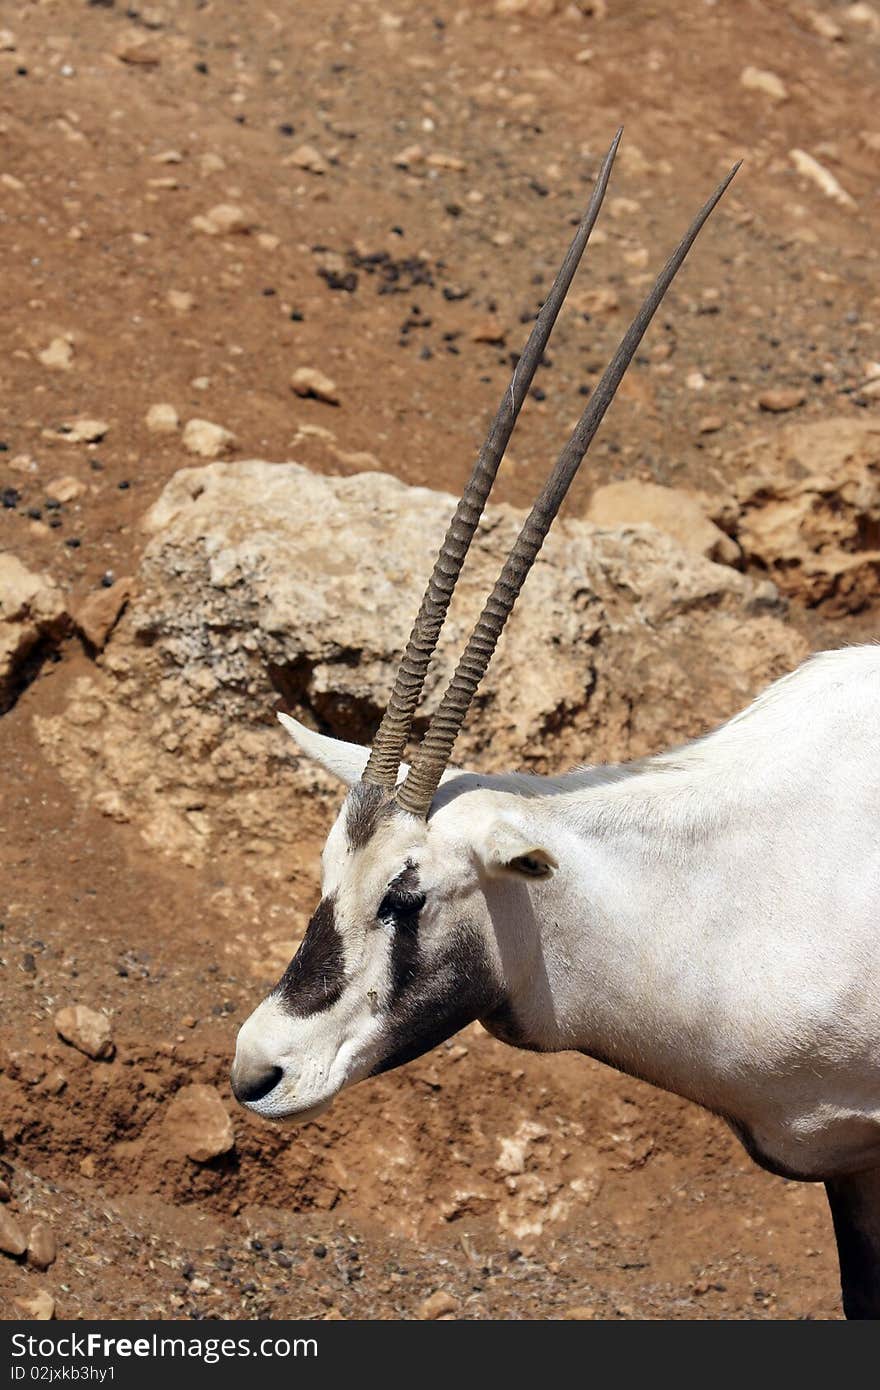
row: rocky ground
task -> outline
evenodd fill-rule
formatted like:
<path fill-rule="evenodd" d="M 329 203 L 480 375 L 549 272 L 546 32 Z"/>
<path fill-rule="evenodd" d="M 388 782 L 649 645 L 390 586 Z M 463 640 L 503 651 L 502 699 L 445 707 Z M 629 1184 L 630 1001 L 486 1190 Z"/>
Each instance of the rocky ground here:
<path fill-rule="evenodd" d="M 533 580 L 558 658 L 530 680 L 538 623 L 527 593 L 463 746 L 474 762 L 560 767 L 583 756 L 634 757 L 716 723 L 812 648 L 875 637 L 880 545 L 880 296 L 877 291 L 880 11 L 875 4 L 656 5 L 599 0 L 275 5 L 160 4 L 38 0 L 0 15 L 0 249 L 4 272 L 0 369 L 0 756 L 4 773 L 0 955 L 0 1304 L 4 1316 L 777 1318 L 837 1316 L 835 1256 L 822 1191 L 760 1174 L 716 1119 L 586 1060 L 516 1054 L 473 1027 L 431 1056 L 347 1094 L 303 1131 L 274 1130 L 235 1107 L 226 1079 L 237 1026 L 284 964 L 315 900 L 317 860 L 334 796 L 276 742 L 271 709 L 280 702 L 336 733 L 368 739 L 406 619 L 444 500 L 363 476 L 377 471 L 436 492 L 460 487 L 617 124 L 627 128 L 605 211 L 520 423 L 435 684 L 508 537 L 662 259 L 718 177 L 739 157 L 746 161 L 645 341 Z"/>

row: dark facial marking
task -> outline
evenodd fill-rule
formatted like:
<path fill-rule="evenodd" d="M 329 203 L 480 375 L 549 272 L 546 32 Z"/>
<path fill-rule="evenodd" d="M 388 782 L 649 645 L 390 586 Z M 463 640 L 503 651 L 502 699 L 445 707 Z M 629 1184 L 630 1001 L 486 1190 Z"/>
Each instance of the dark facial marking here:
<path fill-rule="evenodd" d="M 310 922 L 300 947 L 284 974 L 275 991 L 280 996 L 287 1011 L 296 1017 L 306 1017 L 329 1008 L 339 999 L 345 980 L 344 955 L 341 937 L 336 926 L 334 898 L 332 894 L 321 901 Z"/>
<path fill-rule="evenodd" d="M 392 1007 L 417 976 L 419 961 L 419 946 L 418 937 L 419 915 L 426 899 L 420 888 L 418 871 L 414 863 L 409 862 L 388 886 L 377 913 L 378 920 L 393 928 L 391 952 L 391 995 Z"/>
<path fill-rule="evenodd" d="M 375 1075 L 399 1066 L 425 1053 L 498 1005 L 502 990 L 484 956 L 480 935 L 463 923 L 452 929 L 448 943 L 427 969 L 424 965 L 417 940 L 408 948 L 398 944 L 399 932 L 391 951 L 395 983 L 383 1044 L 384 1060 L 372 1071 Z M 395 948 L 399 950 L 398 963 L 394 963 Z"/>
<path fill-rule="evenodd" d="M 362 849 L 370 842 L 379 824 L 396 813 L 398 809 L 397 804 L 382 788 L 363 782 L 358 784 L 350 791 L 346 804 L 346 834 L 349 847 L 353 850 Z"/>

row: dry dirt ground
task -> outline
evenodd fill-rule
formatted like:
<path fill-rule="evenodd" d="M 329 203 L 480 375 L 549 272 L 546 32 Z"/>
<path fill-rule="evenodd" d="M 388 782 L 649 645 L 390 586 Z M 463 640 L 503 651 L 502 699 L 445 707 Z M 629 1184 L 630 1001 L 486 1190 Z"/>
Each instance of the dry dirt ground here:
<path fill-rule="evenodd" d="M 414 483 L 458 487 L 617 124 L 627 132 L 601 234 L 579 281 L 584 297 L 562 320 L 497 486 L 500 498 L 525 504 L 655 267 L 715 181 L 736 157 L 747 161 L 646 341 L 568 506 L 580 515 L 595 484 L 626 476 L 698 487 L 730 485 L 733 450 L 762 425 L 755 398 L 765 389 L 796 389 L 803 420 L 878 407 L 857 395 L 866 361 L 877 360 L 880 6 L 867 4 L 692 0 L 510 5 L 483 3 L 179 0 L 127 8 L 123 0 L 29 0 L 0 6 L 1 546 L 53 577 L 74 600 L 136 569 L 143 542 L 137 521 L 186 456 L 179 437 L 148 434 L 143 416 L 157 401 L 235 432 L 234 456 L 299 461 L 334 473 L 378 466 Z M 0 1307 L 14 1318 L 17 1298 L 50 1292 L 59 1317 L 413 1317 L 435 1290 L 449 1294 L 447 1317 L 504 1318 L 822 1318 L 838 1316 L 835 1255 L 822 1191 L 759 1173 L 716 1119 L 586 1060 L 519 1055 L 473 1029 L 430 1057 L 345 1095 L 322 1121 L 297 1131 L 274 1130 L 234 1107 L 226 1078 L 237 1026 L 266 987 L 213 902 L 242 872 L 234 862 L 190 870 L 145 852 L 136 832 L 77 804 L 32 740 L 32 716 L 62 709 L 69 684 L 93 657 L 71 636 L 0 722 L 3 787 L 0 1067 L 1 1168 L 19 1221 L 48 1220 L 60 1251 L 45 1273 L 0 1255 Z M 163 1106 L 189 1081 L 216 1083 L 235 1117 L 235 1151 L 202 1166 L 174 1155 L 163 1141 Z M 112 1014 L 116 1056 L 93 1063 L 55 1036 L 54 1011 L 80 1001 Z M 815 646 L 876 635 L 874 612 L 832 623 L 791 608 Z M 290 373 L 303 364 L 328 372 L 338 386 L 338 406 L 293 395 Z M 247 232 L 211 237 L 191 222 L 220 203 L 240 207 Z M 830 169 L 851 201 L 831 198 L 793 166 L 795 147 Z M 72 446 L 57 430 L 78 415 L 108 424 L 100 445 Z M 78 501 L 47 508 L 47 482 L 63 474 L 87 484 Z M 787 90 L 785 101 L 740 81 L 745 67 L 771 68 Z M 313 888 L 321 825 L 295 828 Z M 39 358 L 57 338 L 64 367 Z"/>

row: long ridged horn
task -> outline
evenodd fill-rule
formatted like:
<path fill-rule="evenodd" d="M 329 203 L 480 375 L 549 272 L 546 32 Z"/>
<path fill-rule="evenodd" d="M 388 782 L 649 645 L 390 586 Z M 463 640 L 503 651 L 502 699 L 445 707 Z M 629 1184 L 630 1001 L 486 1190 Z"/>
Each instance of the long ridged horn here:
<path fill-rule="evenodd" d="M 422 742 L 408 774 L 397 794 L 397 802 L 412 814 L 426 818 L 459 731 L 512 608 L 553 521 L 628 366 L 650 322 L 698 234 L 739 168 L 737 163 L 703 207 L 661 273 L 622 340 L 525 523 L 480 616 L 456 670 Z"/>
<path fill-rule="evenodd" d="M 362 780 L 393 791 L 429 665 L 465 558 L 520 411 L 601 208 L 622 133 L 620 127 L 603 162 L 588 207 L 523 350 L 447 532 L 398 669 L 389 701 L 375 738 Z"/>

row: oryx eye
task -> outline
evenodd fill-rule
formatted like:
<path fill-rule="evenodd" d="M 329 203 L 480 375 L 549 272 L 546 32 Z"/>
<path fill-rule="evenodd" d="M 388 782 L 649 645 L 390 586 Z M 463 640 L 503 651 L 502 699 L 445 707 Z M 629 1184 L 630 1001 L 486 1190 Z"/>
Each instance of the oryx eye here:
<path fill-rule="evenodd" d="M 416 918 L 426 902 L 425 894 L 417 891 L 406 890 L 398 886 L 392 886 L 387 891 L 379 907 L 377 914 L 378 919 L 396 921 L 407 920 L 411 921 Z"/>

